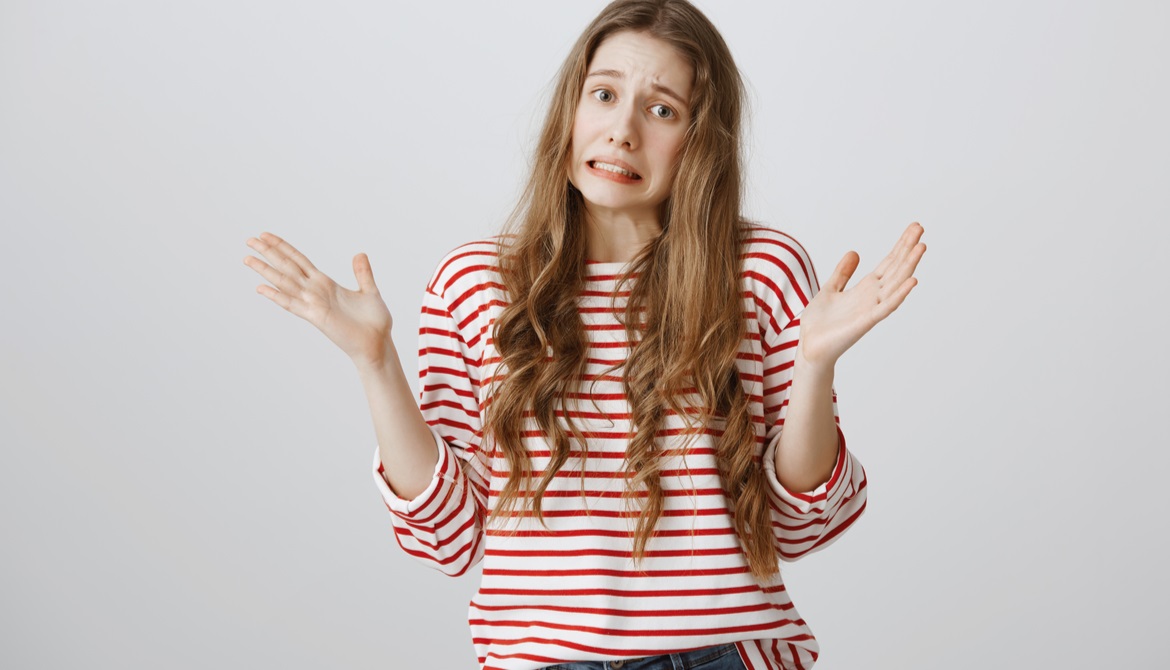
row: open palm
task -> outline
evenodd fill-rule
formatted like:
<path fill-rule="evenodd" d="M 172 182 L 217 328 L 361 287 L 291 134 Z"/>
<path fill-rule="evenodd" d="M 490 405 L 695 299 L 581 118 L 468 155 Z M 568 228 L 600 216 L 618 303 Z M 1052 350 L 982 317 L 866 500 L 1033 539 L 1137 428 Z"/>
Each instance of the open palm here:
<path fill-rule="evenodd" d="M 267 232 L 246 241 L 248 246 L 265 257 L 271 265 L 251 256 L 245 257 L 244 262 L 273 285 L 259 285 L 256 290 L 284 309 L 314 325 L 345 352 L 357 365 L 377 365 L 386 355 L 393 320 L 375 283 L 368 257 L 359 253 L 353 260 L 353 270 L 360 288 L 356 291 L 345 289 L 316 268 L 304 255 L 285 240 Z"/>
<path fill-rule="evenodd" d="M 888 256 L 870 273 L 862 278 L 850 290 L 845 288 L 859 263 L 859 255 L 852 251 L 846 253 L 827 281 L 800 314 L 800 337 L 797 356 L 812 366 L 830 367 L 871 328 L 894 311 L 918 283 L 912 275 L 927 246 L 918 242 L 925 229 L 916 222 L 908 226 Z"/>

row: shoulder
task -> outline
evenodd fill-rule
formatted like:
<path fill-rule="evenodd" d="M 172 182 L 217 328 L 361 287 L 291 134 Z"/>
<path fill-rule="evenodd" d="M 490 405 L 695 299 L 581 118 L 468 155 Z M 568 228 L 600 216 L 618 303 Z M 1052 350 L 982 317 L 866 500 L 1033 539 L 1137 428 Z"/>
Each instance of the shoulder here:
<path fill-rule="evenodd" d="M 501 236 L 490 236 L 466 242 L 453 248 L 444 254 L 437 264 L 427 284 L 426 291 L 442 298 L 447 298 L 451 294 L 461 294 L 467 290 L 483 286 L 486 282 L 498 282 L 498 259 L 502 244 L 506 246 L 508 238 Z"/>
<path fill-rule="evenodd" d="M 789 233 L 757 223 L 751 223 L 746 226 L 742 258 L 744 287 L 752 294 L 762 326 L 772 334 L 779 333 L 807 304 L 820 288 L 810 255 L 801 243 Z"/>
<path fill-rule="evenodd" d="M 743 265 L 745 277 L 761 283 L 763 288 L 769 288 L 784 293 L 784 284 L 795 284 L 802 287 L 816 286 L 816 277 L 810 255 L 801 243 L 789 233 L 757 223 L 750 223 L 745 227 L 746 233 L 743 248 Z"/>

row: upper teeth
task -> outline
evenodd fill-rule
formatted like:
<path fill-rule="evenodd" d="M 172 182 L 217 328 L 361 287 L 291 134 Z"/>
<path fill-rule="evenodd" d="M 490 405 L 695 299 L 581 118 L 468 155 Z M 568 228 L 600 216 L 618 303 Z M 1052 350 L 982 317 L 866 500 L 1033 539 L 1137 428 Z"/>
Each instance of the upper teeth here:
<path fill-rule="evenodd" d="M 594 161 L 594 167 L 616 173 L 631 177 L 635 177 L 635 174 L 622 168 L 606 163 L 598 161 Z"/>

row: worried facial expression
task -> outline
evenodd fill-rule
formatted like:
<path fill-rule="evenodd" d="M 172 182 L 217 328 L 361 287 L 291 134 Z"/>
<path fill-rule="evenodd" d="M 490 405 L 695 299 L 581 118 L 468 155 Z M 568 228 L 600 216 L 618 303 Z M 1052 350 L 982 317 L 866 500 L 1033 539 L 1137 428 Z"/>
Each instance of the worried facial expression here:
<path fill-rule="evenodd" d="M 643 33 L 624 31 L 609 36 L 599 45 L 590 62 L 574 121 L 569 180 L 582 194 L 588 208 L 596 213 L 606 210 L 613 214 L 657 217 L 661 206 L 670 194 L 678 158 L 690 121 L 689 104 L 693 81 L 693 68 L 683 55 L 668 43 Z"/>

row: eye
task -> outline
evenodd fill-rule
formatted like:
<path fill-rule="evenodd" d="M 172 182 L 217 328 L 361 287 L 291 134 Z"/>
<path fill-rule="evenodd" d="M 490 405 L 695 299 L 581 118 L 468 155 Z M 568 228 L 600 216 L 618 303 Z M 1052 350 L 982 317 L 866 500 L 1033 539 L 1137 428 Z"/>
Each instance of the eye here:
<path fill-rule="evenodd" d="M 599 89 L 593 92 L 593 96 L 598 99 L 602 102 L 608 102 L 612 100 L 613 94 L 609 91 L 605 89 Z M 599 94 L 601 95 L 608 96 L 607 98 L 598 98 Z"/>
<path fill-rule="evenodd" d="M 655 106 L 651 109 L 659 110 L 660 109 L 665 111 L 667 113 L 665 115 L 661 115 L 656 112 L 655 113 L 656 118 L 667 119 L 675 117 L 675 112 L 669 107 L 665 105 L 660 104 Z"/>

